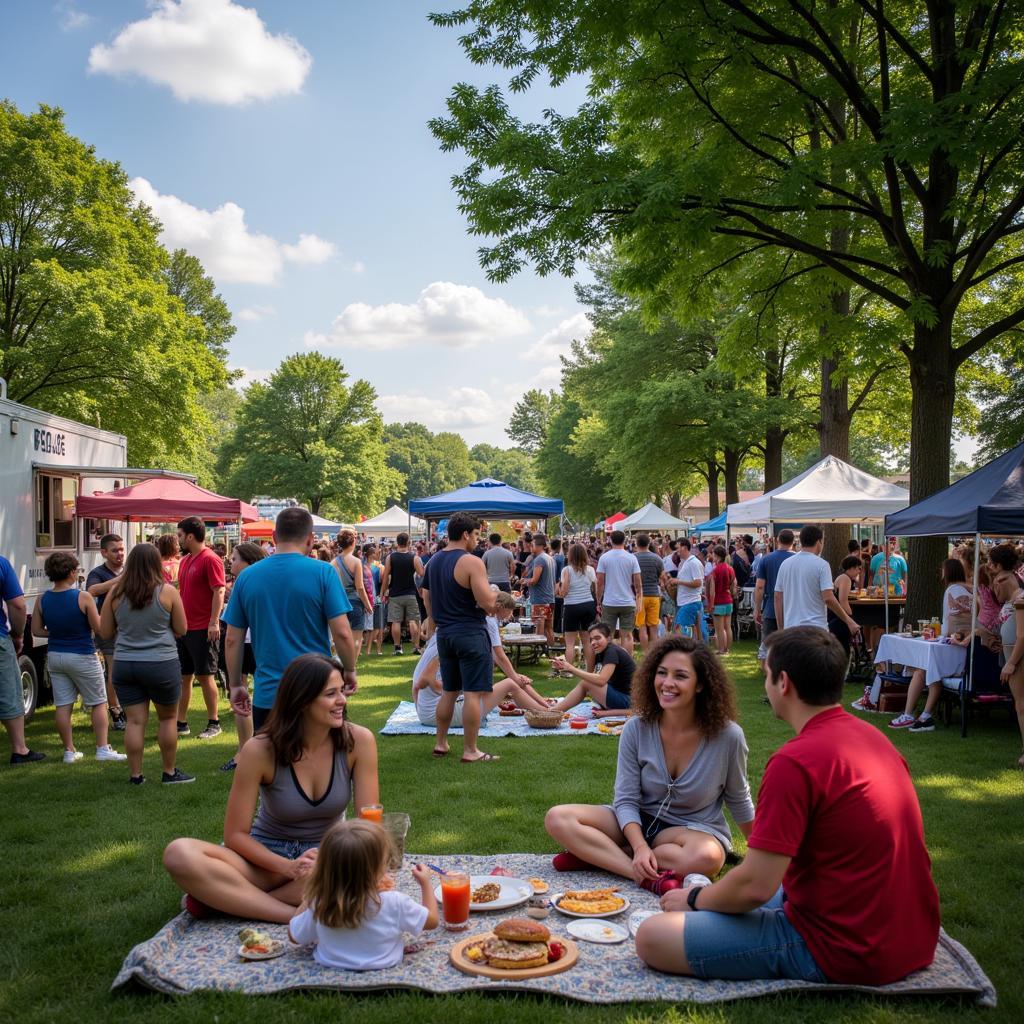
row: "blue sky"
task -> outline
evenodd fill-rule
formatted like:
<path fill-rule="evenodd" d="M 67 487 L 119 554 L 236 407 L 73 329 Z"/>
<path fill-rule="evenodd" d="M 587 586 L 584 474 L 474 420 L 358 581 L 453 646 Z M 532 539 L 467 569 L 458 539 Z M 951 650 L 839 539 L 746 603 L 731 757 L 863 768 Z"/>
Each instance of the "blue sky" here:
<path fill-rule="evenodd" d="M 137 193 L 164 222 L 166 244 L 185 247 L 201 258 L 236 317 L 230 363 L 252 377 L 271 371 L 287 354 L 312 348 L 341 358 L 349 372 L 375 385 L 386 421 L 417 419 L 436 429 L 455 429 L 470 443 L 510 444 L 503 431 L 511 408 L 524 389 L 557 385 L 558 356 L 589 328 L 573 296 L 572 281 L 524 273 L 506 285 L 489 284 L 475 261 L 478 241 L 469 235 L 448 184 L 464 158 L 440 153 L 425 123 L 443 112 L 454 83 L 501 81 L 497 73 L 472 67 L 457 44 L 457 32 L 431 27 L 425 14 L 457 5 L 436 0 L 153 0 L 35 0 L 7 5 L 0 93 L 27 112 L 44 103 L 63 108 L 69 130 L 124 167 Z M 550 103 L 566 109 L 584 97 L 578 82 L 553 94 L 543 88 L 518 101 L 517 111 L 532 117 Z"/>

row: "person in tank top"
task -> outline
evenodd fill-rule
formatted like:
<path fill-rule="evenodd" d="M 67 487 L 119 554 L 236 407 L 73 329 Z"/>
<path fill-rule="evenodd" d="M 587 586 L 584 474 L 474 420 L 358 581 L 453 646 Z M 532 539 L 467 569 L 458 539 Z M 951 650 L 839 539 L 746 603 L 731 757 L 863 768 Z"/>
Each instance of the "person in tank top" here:
<path fill-rule="evenodd" d="M 387 621 L 390 625 L 395 655 L 402 655 L 402 625 L 407 625 L 415 653 L 420 655 L 420 615 L 415 576 L 423 576 L 425 569 L 419 555 L 409 549 L 410 539 L 408 534 L 403 532 L 396 536 L 396 548 L 386 557 L 381 580 L 381 596 L 387 603 Z"/>
<path fill-rule="evenodd" d="M 306 654 L 293 659 L 283 674 L 269 718 L 262 729 L 239 751 L 226 811 L 223 846 L 188 837 L 173 840 L 164 851 L 164 864 L 176 884 L 186 893 L 185 908 L 195 916 L 207 916 L 213 909 L 245 919 L 288 923 L 300 903 L 306 878 L 316 862 L 316 850 L 328 827 L 343 817 L 354 794 L 356 810 L 379 803 L 376 742 L 372 731 L 347 721 L 341 664 L 321 654 Z"/>

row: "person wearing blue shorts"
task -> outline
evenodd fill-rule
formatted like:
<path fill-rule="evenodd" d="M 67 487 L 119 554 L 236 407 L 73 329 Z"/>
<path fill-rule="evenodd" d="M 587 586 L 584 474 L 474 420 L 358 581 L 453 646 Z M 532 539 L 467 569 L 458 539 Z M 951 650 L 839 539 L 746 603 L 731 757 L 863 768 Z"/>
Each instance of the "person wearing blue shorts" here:
<path fill-rule="evenodd" d="M 631 706 L 631 686 L 636 664 L 625 649 L 611 641 L 611 628 L 604 623 L 598 622 L 590 626 L 588 633 L 595 660 L 594 672 L 577 667 L 563 656 L 552 659 L 552 665 L 555 670 L 568 672 L 579 679 L 578 683 L 553 709 L 563 711 L 576 707 L 588 695 L 596 706 L 595 717 L 607 713 L 620 713 Z"/>
<path fill-rule="evenodd" d="M 677 574 L 667 581 L 670 588 L 674 588 L 676 606 L 675 623 L 684 633 L 688 632 L 695 641 L 699 638 L 702 642 L 708 641 L 703 612 L 704 567 L 699 558 L 692 554 L 689 538 L 681 538 L 676 546 L 681 559 Z"/>

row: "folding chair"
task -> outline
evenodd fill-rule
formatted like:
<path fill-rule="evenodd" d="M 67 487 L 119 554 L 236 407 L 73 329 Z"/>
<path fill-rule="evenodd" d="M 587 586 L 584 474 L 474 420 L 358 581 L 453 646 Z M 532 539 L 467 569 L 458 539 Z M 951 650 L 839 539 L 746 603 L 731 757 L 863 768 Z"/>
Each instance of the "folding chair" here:
<path fill-rule="evenodd" d="M 942 713 L 944 724 L 950 725 L 953 707 L 958 705 L 961 719 L 961 736 L 966 737 L 968 719 L 972 710 L 978 708 L 987 710 L 992 707 L 1005 707 L 1013 714 L 1014 704 L 1008 687 L 1000 681 L 1000 666 L 998 656 L 981 642 L 980 638 L 974 637 L 973 670 L 969 675 L 970 658 L 966 659 L 963 671 L 956 676 L 943 678 Z"/>

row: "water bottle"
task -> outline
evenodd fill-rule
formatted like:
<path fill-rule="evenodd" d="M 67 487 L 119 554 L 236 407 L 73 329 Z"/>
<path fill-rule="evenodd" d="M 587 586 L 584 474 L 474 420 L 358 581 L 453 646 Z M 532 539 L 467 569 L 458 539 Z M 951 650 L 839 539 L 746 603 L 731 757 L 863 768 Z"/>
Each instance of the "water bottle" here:
<path fill-rule="evenodd" d="M 712 884 L 711 879 L 705 875 L 700 873 L 689 873 L 684 877 L 683 884 L 683 888 L 687 888 L 693 886 L 706 886 Z"/>

